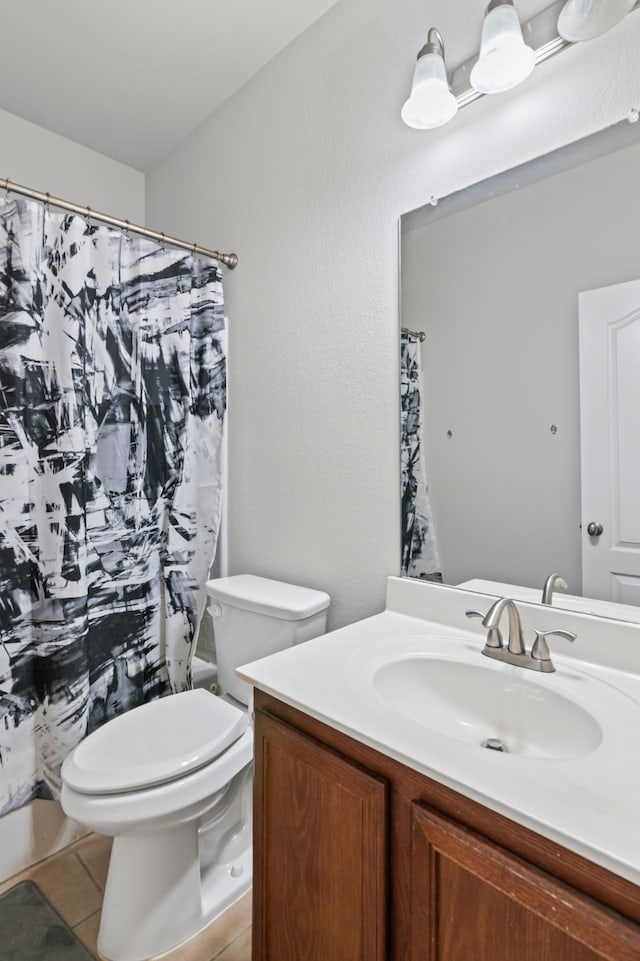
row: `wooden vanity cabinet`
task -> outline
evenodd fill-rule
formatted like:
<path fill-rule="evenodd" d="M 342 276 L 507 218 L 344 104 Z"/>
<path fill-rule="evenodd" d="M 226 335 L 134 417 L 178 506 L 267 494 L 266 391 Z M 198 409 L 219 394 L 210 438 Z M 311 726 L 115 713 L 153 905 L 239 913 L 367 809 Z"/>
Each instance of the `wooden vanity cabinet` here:
<path fill-rule="evenodd" d="M 494 812 L 263 693 L 256 690 L 254 829 L 254 894 L 253 961 L 640 961 L 640 888 Z"/>
<path fill-rule="evenodd" d="M 640 930 L 638 926 L 615 915 L 578 891 L 476 833 L 420 804 L 414 804 L 411 856 L 411 961 L 570 961 L 637 961 L 640 957 Z"/>
<path fill-rule="evenodd" d="M 386 928 L 387 785 L 384 780 L 366 771 L 317 742 L 262 713 L 257 723 L 254 819 L 254 890 L 253 961 L 286 961 L 293 958 L 308 961 L 386 961 Z"/>

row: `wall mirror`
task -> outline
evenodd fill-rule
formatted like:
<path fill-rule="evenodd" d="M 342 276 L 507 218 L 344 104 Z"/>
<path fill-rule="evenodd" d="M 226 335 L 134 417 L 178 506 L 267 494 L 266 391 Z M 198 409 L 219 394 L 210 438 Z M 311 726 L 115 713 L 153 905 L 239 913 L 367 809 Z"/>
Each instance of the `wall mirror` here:
<path fill-rule="evenodd" d="M 400 308 L 401 340 L 403 527 L 402 573 L 455 585 L 478 579 L 525 586 L 538 601 L 547 575 L 557 571 L 568 584 L 568 595 L 555 594 L 554 604 L 580 609 L 580 594 L 640 606 L 640 569 L 607 579 L 604 588 L 583 590 L 583 555 L 616 537 L 621 554 L 633 553 L 640 534 L 640 436 L 640 393 L 636 403 L 634 349 L 640 362 L 640 123 L 626 121 L 401 217 Z M 625 337 L 607 341 L 614 355 L 608 360 L 630 407 L 603 448 L 590 449 L 587 476 L 607 472 L 612 446 L 625 462 L 617 482 L 628 490 L 608 510 L 602 537 L 587 534 L 588 523 L 603 524 L 601 516 L 586 516 L 580 458 L 585 458 L 585 406 L 596 412 L 608 404 L 580 357 L 583 292 L 624 287 L 636 300 L 617 309 L 616 327 Z M 414 501 L 424 470 L 428 487 L 427 499 Z"/>

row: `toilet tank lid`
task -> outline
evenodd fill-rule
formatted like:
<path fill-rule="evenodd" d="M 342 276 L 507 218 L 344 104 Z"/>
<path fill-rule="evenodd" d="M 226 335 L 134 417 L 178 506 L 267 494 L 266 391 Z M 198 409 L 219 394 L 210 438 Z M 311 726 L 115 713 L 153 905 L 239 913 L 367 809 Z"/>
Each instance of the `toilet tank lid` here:
<path fill-rule="evenodd" d="M 249 574 L 242 574 L 208 581 L 206 587 L 208 596 L 217 601 L 229 604 L 240 609 L 288 620 L 299 620 L 326 610 L 330 602 L 329 594 L 321 591 Z"/>

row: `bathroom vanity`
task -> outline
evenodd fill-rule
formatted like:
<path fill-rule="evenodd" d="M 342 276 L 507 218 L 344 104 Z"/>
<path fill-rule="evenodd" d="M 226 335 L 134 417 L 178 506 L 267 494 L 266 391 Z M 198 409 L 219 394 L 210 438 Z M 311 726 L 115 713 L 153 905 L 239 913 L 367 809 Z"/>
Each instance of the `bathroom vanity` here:
<path fill-rule="evenodd" d="M 482 658 L 483 628 L 468 625 L 464 609 L 487 609 L 496 598 L 390 578 L 386 612 L 240 670 L 255 686 L 255 792 L 254 961 L 597 961 L 640 960 L 640 757 L 629 719 L 640 718 L 639 626 L 521 604 L 519 608 L 529 647 L 533 630 L 573 629 L 578 636 L 573 654 L 555 644 L 556 673 L 528 679 L 529 672 Z M 483 750 L 476 734 L 487 725 L 483 733 L 502 735 L 511 753 Z M 438 690 L 429 688 L 428 670 L 436 675 Z M 422 715 L 418 699 L 422 688 L 427 707 Z M 461 689 L 465 708 L 457 704 L 455 689 Z M 546 729 L 542 716 L 557 713 Z"/>

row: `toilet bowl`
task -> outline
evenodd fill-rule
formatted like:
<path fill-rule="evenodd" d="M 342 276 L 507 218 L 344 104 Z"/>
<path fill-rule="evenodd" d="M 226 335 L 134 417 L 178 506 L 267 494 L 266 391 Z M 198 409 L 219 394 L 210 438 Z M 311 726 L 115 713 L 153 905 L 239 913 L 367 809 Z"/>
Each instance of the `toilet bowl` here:
<path fill-rule="evenodd" d="M 110 961 L 143 961 L 174 948 L 201 929 L 250 888 L 252 876 L 252 817 L 253 734 L 246 705 L 250 702 L 251 689 L 234 675 L 238 666 L 324 632 L 329 596 L 321 592 L 247 575 L 208 581 L 209 609 L 214 618 L 219 696 L 200 688 L 152 701 L 112 720 L 83 740 L 63 763 L 61 804 L 68 816 L 90 829 L 114 838 L 104 897 L 98 941 L 99 952 Z"/>

